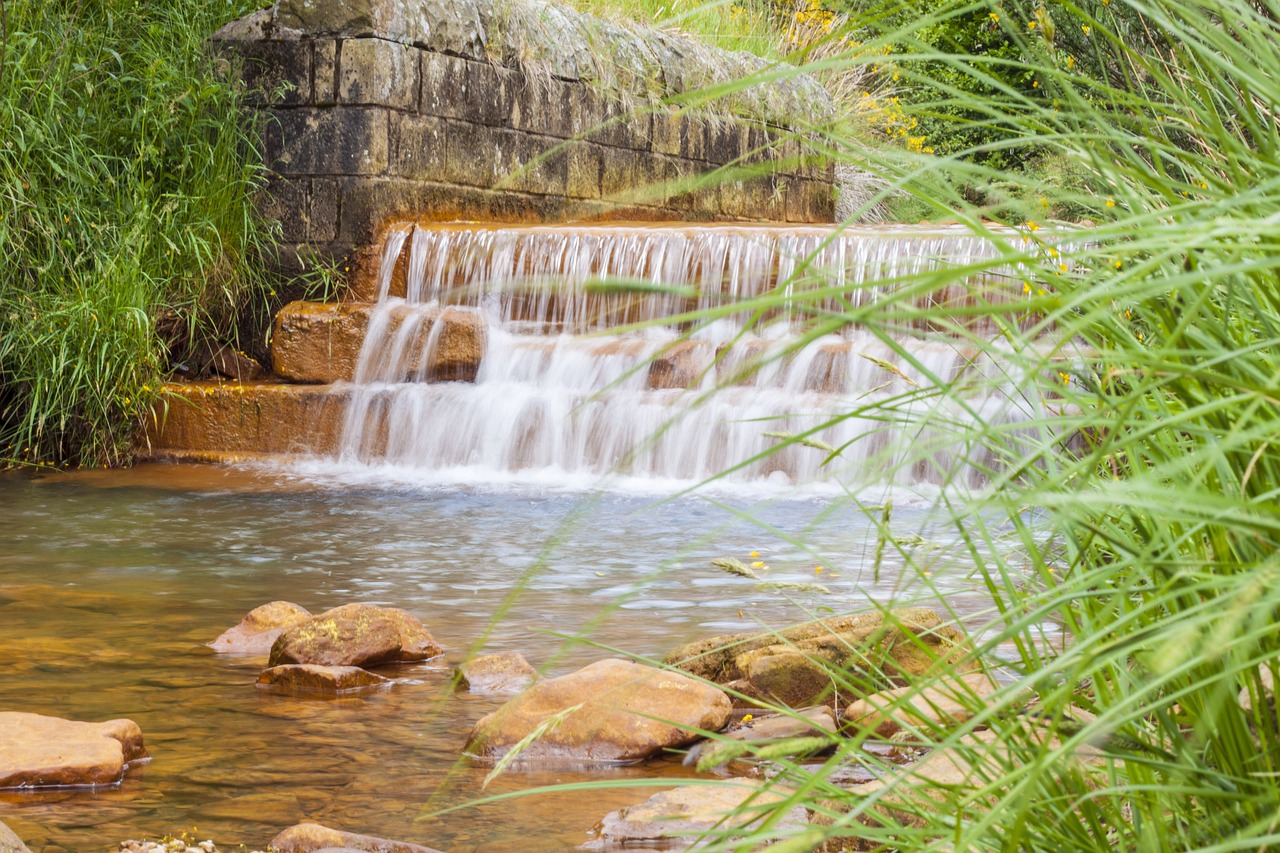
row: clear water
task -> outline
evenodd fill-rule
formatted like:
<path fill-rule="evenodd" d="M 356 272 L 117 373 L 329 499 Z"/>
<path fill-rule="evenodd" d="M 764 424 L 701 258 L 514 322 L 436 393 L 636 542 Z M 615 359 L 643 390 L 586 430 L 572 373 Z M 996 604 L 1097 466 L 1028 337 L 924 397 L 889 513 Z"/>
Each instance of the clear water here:
<path fill-rule="evenodd" d="M 876 542 L 873 528 L 850 507 L 819 500 L 754 505 L 759 518 L 807 548 L 737 519 L 733 507 L 691 498 L 663 503 L 639 496 L 582 497 L 543 490 L 322 486 L 292 475 L 211 467 L 145 466 L 133 471 L 46 478 L 0 478 L 0 707 L 95 721 L 127 716 L 140 723 L 153 759 L 112 790 L 0 794 L 0 816 L 37 851 L 110 851 L 121 839 L 192 830 L 223 844 L 262 847 L 277 831 L 302 820 L 458 851 L 561 851 L 583 843 L 602 814 L 652 793 L 634 789 L 518 798 L 432 817 L 437 811 L 491 794 L 582 779 L 680 776 L 687 772 L 673 759 L 606 771 L 513 772 L 482 791 L 485 769 L 459 757 L 470 727 L 498 701 L 448 692 L 449 668 L 472 648 L 518 651 L 553 675 L 611 654 L 572 634 L 642 656 L 659 656 L 687 639 L 807 619 L 819 606 L 848 611 L 874 600 L 944 597 L 962 614 L 985 602 L 945 531 L 930 524 L 927 502 L 896 502 L 894 530 L 929 540 L 916 551 L 936 592 L 888 550 L 878 585 L 866 567 Z M 218 657 L 203 645 L 253 607 L 274 599 L 289 599 L 316 611 L 352 601 L 403 606 L 421 618 L 450 652 L 445 660 L 394 669 L 395 689 L 365 698 L 296 698 L 262 694 L 253 685 L 262 661 Z M 758 550 L 772 580 L 822 582 L 831 592 L 781 595 L 712 568 L 709 559 L 730 555 L 749 563 Z"/>

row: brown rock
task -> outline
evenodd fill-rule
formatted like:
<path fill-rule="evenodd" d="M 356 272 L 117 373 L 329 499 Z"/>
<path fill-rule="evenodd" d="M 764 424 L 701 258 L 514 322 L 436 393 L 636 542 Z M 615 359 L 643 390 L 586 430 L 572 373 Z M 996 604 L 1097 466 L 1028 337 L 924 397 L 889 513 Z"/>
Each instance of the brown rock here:
<path fill-rule="evenodd" d="M 998 689 L 998 685 L 987 673 L 975 672 L 953 679 L 940 679 L 926 688 L 904 687 L 883 691 L 852 702 L 842 712 L 842 721 L 851 728 L 872 730 L 878 737 L 887 738 L 904 728 L 932 728 L 957 725 L 970 719 L 986 697 Z"/>
<path fill-rule="evenodd" d="M 297 301 L 284 306 L 277 314 L 271 341 L 272 370 L 275 374 L 292 382 L 321 384 L 351 379 L 354 375 L 372 310 L 370 305 L 347 303 L 332 304 Z"/>
<path fill-rule="evenodd" d="M 440 853 L 440 851 L 420 845 L 335 830 L 315 823 L 301 823 L 283 831 L 273 838 L 267 847 L 276 853 L 315 853 L 326 848 L 347 849 L 369 853 Z"/>
<path fill-rule="evenodd" d="M 595 829 L 598 839 L 583 846 L 587 849 L 612 849 L 616 846 L 653 845 L 663 848 L 677 839 L 694 837 L 714 830 L 732 830 L 762 819 L 763 815 L 776 809 L 776 805 L 786 799 L 786 794 L 768 789 L 762 781 L 746 778 L 736 778 L 714 784 L 685 786 L 661 792 L 638 804 L 622 808 L 605 816 Z M 799 826 L 805 823 L 803 812 L 798 808 L 784 820 L 784 825 Z"/>
<path fill-rule="evenodd" d="M 935 749 L 894 775 L 845 788 L 854 799 L 823 801 L 821 811 L 810 811 L 810 822 L 819 825 L 832 825 L 834 814 L 847 812 L 862 798 L 877 797 L 877 805 L 857 818 L 860 824 L 878 826 L 877 816 L 891 815 L 896 824 L 918 827 L 925 825 L 919 810 L 931 807 L 930 800 L 942 803 L 971 798 L 971 792 L 986 787 L 994 780 L 1006 778 L 1009 765 L 1017 763 L 1010 751 L 1020 745 L 1034 749 L 1039 746 L 1049 750 L 1062 749 L 1062 741 L 1046 723 L 1032 718 L 1007 721 L 1010 727 L 1002 732 L 986 731 L 973 732 L 960 738 L 957 747 Z M 1062 762 L 1081 772 L 1093 772 L 1105 760 L 1095 747 L 1085 745 L 1059 757 Z M 855 838 L 844 838 L 819 848 L 822 853 L 846 850 L 883 849 L 880 845 L 864 849 Z"/>
<path fill-rule="evenodd" d="M 626 762 L 642 760 L 665 748 L 683 746 L 699 737 L 698 731 L 717 731 L 727 723 L 731 710 L 730 700 L 721 690 L 681 674 L 619 660 L 602 660 L 563 677 L 540 681 L 493 713 L 481 719 L 474 728 L 464 750 L 471 755 L 489 759 L 500 758 L 527 736 L 559 714 L 565 714 L 558 724 L 549 727 L 521 756 L 526 759 L 577 762 Z"/>
<path fill-rule="evenodd" d="M 2 823 L 0 823 L 0 853 L 32 853 L 29 849 L 15 833 Z"/>
<path fill-rule="evenodd" d="M 336 694 L 391 685 L 391 680 L 355 666 L 324 666 L 301 664 L 287 664 L 263 670 L 258 679 L 257 686 L 274 692 L 318 692 Z"/>
<path fill-rule="evenodd" d="M 402 609 L 359 604 L 350 604 L 334 608 L 282 632 L 272 647 L 269 665 L 273 667 L 283 664 L 315 664 L 323 666 L 362 666 L 393 662 L 422 660 L 437 656 L 443 651 L 417 619 Z"/>
<path fill-rule="evenodd" d="M 672 389 L 687 389 L 695 386 L 710 364 L 710 355 L 706 345 L 696 341 L 683 341 L 675 344 L 654 358 L 649 367 L 647 378 L 648 387 L 653 390 Z"/>
<path fill-rule="evenodd" d="M 0 712 L 0 787 L 77 786 L 109 785 L 121 781 L 128 763 L 147 758 L 141 731 L 133 721 L 120 719 L 102 723 L 79 722 L 21 712 Z"/>
<path fill-rule="evenodd" d="M 703 756 L 715 752 L 717 744 L 726 741 L 770 742 L 803 737 L 833 735 L 836 731 L 835 716 L 829 707 L 820 706 L 789 714 L 771 714 L 746 718 L 720 734 L 719 738 L 703 740 L 691 748 L 684 761 L 684 765 L 695 766 Z"/>
<path fill-rule="evenodd" d="M 474 382 L 487 347 L 487 326 L 482 315 L 477 312 L 451 308 L 441 312 L 438 321 L 439 326 L 433 347 L 427 354 L 427 376 L 434 381 L 455 381 Z"/>
<path fill-rule="evenodd" d="M 211 358 L 210 365 L 213 371 L 221 376 L 239 381 L 253 381 L 265 379 L 268 375 L 259 363 L 249 356 L 229 346 L 223 346 L 213 351 Z"/>
<path fill-rule="evenodd" d="M 302 623 L 313 616 L 305 608 L 287 601 L 274 601 L 251 610 L 236 626 L 225 631 L 208 645 L 215 650 L 222 653 L 251 656 L 265 656 L 269 654 L 272 645 L 285 628 Z"/>
<path fill-rule="evenodd" d="M 513 694 L 522 691 L 537 679 L 538 675 L 533 666 L 518 652 L 504 652 L 477 657 L 458 666 L 455 670 L 455 678 L 459 688 L 482 694 Z"/>
<path fill-rule="evenodd" d="M 686 644 L 667 655 L 664 661 L 692 674 L 743 693 L 748 698 L 739 702 L 788 700 L 805 705 L 819 695 L 827 702 L 833 698 L 832 680 L 823 667 L 837 667 L 851 674 L 861 673 L 868 681 L 877 681 L 879 671 L 900 682 L 926 674 L 941 665 L 962 673 L 975 669 L 971 646 L 959 630 L 943 623 L 935 611 L 925 608 L 909 608 L 891 612 L 888 618 L 878 612 L 822 620 L 771 633 L 726 635 Z"/>

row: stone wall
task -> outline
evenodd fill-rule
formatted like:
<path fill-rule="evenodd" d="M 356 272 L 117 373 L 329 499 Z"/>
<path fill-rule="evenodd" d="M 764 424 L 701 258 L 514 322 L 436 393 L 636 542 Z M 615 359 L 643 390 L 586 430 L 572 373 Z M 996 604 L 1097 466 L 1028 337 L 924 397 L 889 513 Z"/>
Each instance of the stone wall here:
<path fill-rule="evenodd" d="M 600 66 L 600 47 L 566 67 L 584 46 L 568 43 L 560 53 L 542 46 L 543 59 L 520 60 L 511 44 L 536 57 L 528 33 L 507 35 L 501 46 L 492 36 L 498 13 L 478 0 L 439 5 L 433 0 L 283 0 L 275 6 L 227 26 L 214 37 L 220 51 L 237 69 L 262 117 L 266 161 L 274 173 L 263 199 L 266 213 L 281 223 L 286 269 L 308 253 L 351 260 L 359 274 L 369 275 L 372 248 L 388 222 L 405 219 L 546 222 L 607 219 L 826 222 L 834 217 L 831 164 L 805 152 L 804 136 L 778 126 L 776 115 L 820 115 L 829 107 L 819 89 L 786 76 L 735 94 L 734 110 L 752 115 L 730 117 L 704 102 L 698 111 L 663 104 L 698 81 L 715 75 L 703 66 L 720 61 L 729 69 L 742 66 L 742 56 L 699 49 L 696 62 L 664 33 L 652 45 L 642 36 L 617 37 L 612 47 L 629 74 Z M 506 22 L 531 19 L 528 6 L 506 7 Z M 579 15 L 563 38 L 584 38 Z"/>

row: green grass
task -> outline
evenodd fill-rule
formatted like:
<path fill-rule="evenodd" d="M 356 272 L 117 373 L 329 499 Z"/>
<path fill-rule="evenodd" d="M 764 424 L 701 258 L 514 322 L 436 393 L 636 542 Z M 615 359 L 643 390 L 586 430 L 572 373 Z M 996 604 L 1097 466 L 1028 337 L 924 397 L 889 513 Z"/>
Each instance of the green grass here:
<path fill-rule="evenodd" d="M 956 480 L 939 501 L 991 602 L 984 613 L 951 614 L 975 637 L 976 657 L 1017 686 L 973 707 L 975 719 L 955 727 L 920 726 L 913 738 L 927 747 L 960 749 L 973 773 L 968 783 L 953 787 L 890 770 L 885 789 L 852 793 L 830 781 L 841 762 L 877 762 L 854 735 L 817 771 L 773 758 L 789 800 L 828 818 L 826 824 L 797 829 L 762 820 L 746 838 L 712 831 L 707 850 L 1244 850 L 1280 844 L 1280 727 L 1263 695 L 1263 672 L 1280 669 L 1280 279 L 1280 28 L 1274 8 L 1240 0 L 1101 0 L 1054 9 L 1056 25 L 1084 35 L 1099 75 L 1065 62 L 1004 6 L 966 3 L 916 9 L 907 22 L 830 61 L 854 70 L 876 63 L 875 44 L 894 45 L 905 110 L 923 116 L 966 115 L 993 130 L 972 147 L 931 155 L 890 146 L 865 152 L 859 139 L 816 127 L 830 156 L 869 164 L 886 181 L 882 199 L 904 197 L 923 215 L 954 218 L 1005 243 L 1004 259 L 1024 268 L 1009 284 L 1021 301 L 972 304 L 1001 330 L 995 337 L 965 335 L 943 308 L 928 318 L 996 358 L 1039 414 L 1018 431 L 978 419 L 953 425 L 972 449 L 970 464 L 988 467 L 993 486 L 975 494 Z M 831 294 L 817 277 L 749 305 L 765 317 L 786 298 L 794 312 L 811 302 L 814 326 L 861 325 L 909 359 L 913 293 L 963 281 L 972 270 L 899 283 L 899 296 L 831 313 L 817 306 Z M 940 48 L 911 34 L 957 14 L 1001 15 L 1017 54 L 995 60 Z M 911 430 L 945 403 L 964 410 L 970 391 L 937 378 L 888 401 L 864 400 L 862 414 Z M 948 600 L 911 549 L 901 548 L 909 581 L 902 598 Z M 1096 223 L 1085 232 L 1067 232 L 1047 221 L 1056 209 Z M 1031 92 L 1002 86 L 989 72 L 996 60 L 1004 73 L 1037 81 Z M 1009 204 L 972 196 L 977 185 L 1002 187 Z M 1036 171 L 1020 167 L 1032 155 L 1060 165 Z M 1054 233 L 1088 237 L 1070 251 Z M 971 738 L 980 727 L 996 733 L 995 743 Z M 930 462 L 927 446 L 901 465 Z M 1035 696 L 1034 714 L 1028 714 L 1020 689 Z M 955 74 L 980 80 L 984 86 L 959 85 Z M 948 76 L 927 77 L 940 64 Z"/>
<path fill-rule="evenodd" d="M 782 8 L 771 3 L 754 0 L 739 3 L 726 1 L 707 4 L 690 0 L 639 0 L 627 3 L 616 0 L 572 0 L 569 4 L 582 11 L 609 20 L 637 23 L 654 27 L 676 29 L 705 43 L 725 50 L 749 52 L 768 59 L 779 59 L 787 54 L 786 33 L 788 16 Z"/>
<path fill-rule="evenodd" d="M 227 337 L 237 313 L 260 284 L 256 261 L 268 235 L 255 217 L 250 197 L 261 175 L 254 161 L 253 128 L 239 116 L 237 92 L 217 75 L 204 41 L 219 25 L 256 7 L 252 1 L 141 3 L 124 0 L 82 0 L 65 3 L 8 0 L 0 36 L 0 391 L 0 465 L 118 464 L 129 460 L 142 416 L 149 411 L 169 361 L 162 335 L 182 348 L 198 338 Z"/>

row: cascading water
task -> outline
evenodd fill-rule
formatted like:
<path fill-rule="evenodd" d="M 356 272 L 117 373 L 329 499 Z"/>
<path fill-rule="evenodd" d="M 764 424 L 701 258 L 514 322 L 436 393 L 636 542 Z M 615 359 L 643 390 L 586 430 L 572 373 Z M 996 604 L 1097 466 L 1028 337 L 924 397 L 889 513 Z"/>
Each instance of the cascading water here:
<path fill-rule="evenodd" d="M 1021 298 L 1022 273 L 1015 263 L 996 270 L 1001 244 L 958 229 L 865 231 L 759 226 L 624 226 L 509 228 L 393 227 L 385 243 L 376 301 L 352 386 L 340 453 L 345 464 L 444 482 L 585 485 L 609 474 L 657 489 L 672 489 L 727 472 L 722 481 L 735 489 L 802 484 L 844 488 L 875 484 L 912 487 L 949 482 L 978 486 L 996 461 L 976 442 L 964 438 L 966 423 L 1008 428 L 1031 417 L 1039 404 L 1018 394 L 1019 381 L 963 338 L 988 331 L 987 313 L 964 309 Z M 428 367 L 439 343 L 441 306 L 479 315 L 488 331 L 475 382 L 435 382 Z M 943 288 L 927 284 L 930 271 L 969 265 L 984 272 Z M 936 308 L 926 329 L 916 317 L 920 308 L 955 305 L 952 335 L 939 332 Z M 880 310 L 879 335 L 829 318 Z M 922 393 L 941 384 L 958 390 L 945 396 Z M 874 307 L 896 286 L 891 308 Z M 804 438 L 769 454 L 789 436 Z M 886 341 L 883 329 L 901 330 Z"/>

